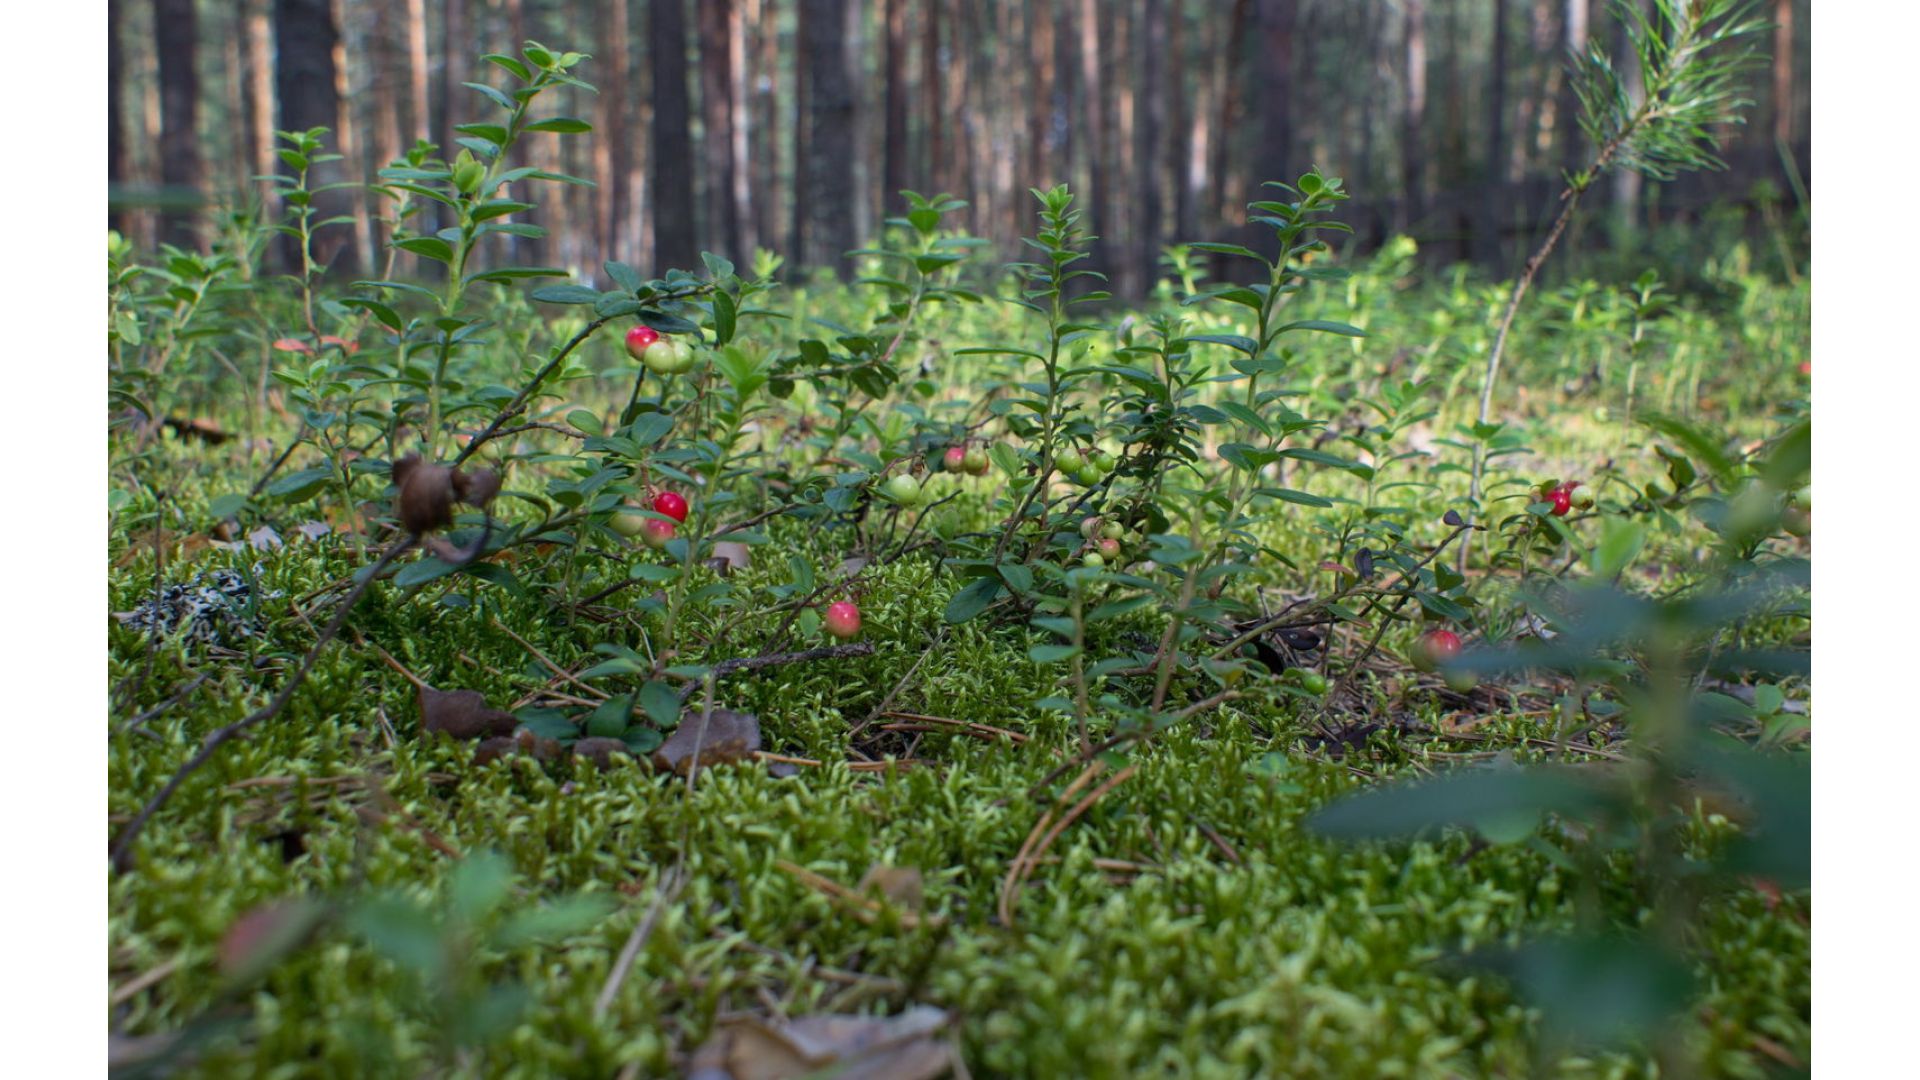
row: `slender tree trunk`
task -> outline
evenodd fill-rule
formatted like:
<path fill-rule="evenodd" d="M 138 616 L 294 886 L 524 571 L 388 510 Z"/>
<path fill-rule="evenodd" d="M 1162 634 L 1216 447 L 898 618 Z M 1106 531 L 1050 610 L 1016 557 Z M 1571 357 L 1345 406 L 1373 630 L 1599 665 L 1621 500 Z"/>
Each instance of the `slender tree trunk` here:
<path fill-rule="evenodd" d="M 907 126 L 908 104 L 905 81 L 906 39 L 906 0 L 884 0 L 885 53 L 884 60 L 884 116 L 883 205 L 892 206 L 909 184 L 907 177 Z"/>
<path fill-rule="evenodd" d="M 1186 15 L 1183 0 L 1172 0 L 1167 37 L 1167 51 L 1173 60 L 1172 74 L 1168 84 L 1165 150 L 1167 163 L 1166 173 L 1173 192 L 1173 215 L 1174 241 L 1184 242 L 1195 237 L 1196 227 L 1194 212 L 1197 185 L 1189 175 L 1188 163 L 1192 160 L 1197 140 L 1205 134 L 1196 128 L 1189 110 L 1186 73 L 1189 69 L 1186 45 Z"/>
<path fill-rule="evenodd" d="M 253 186 L 249 179 L 252 169 L 246 117 L 245 67 L 243 53 L 243 41 L 245 34 L 245 3 L 235 3 L 225 14 L 227 24 L 220 29 L 222 106 L 223 114 L 214 126 L 222 147 L 220 176 L 215 179 L 223 195 L 237 195 L 242 206 Z"/>
<path fill-rule="evenodd" d="M 739 4 L 728 2 L 727 43 L 730 77 L 728 100 L 729 109 L 731 198 L 736 229 L 734 258 L 745 265 L 754 254 L 759 241 L 753 213 L 749 172 L 749 147 L 751 123 L 747 79 L 746 17 Z"/>
<path fill-rule="evenodd" d="M 1793 146 L 1795 104 L 1793 92 L 1794 44 L 1792 0 L 1774 0 L 1774 37 L 1771 72 L 1772 136 L 1777 146 L 1789 149 Z"/>
<path fill-rule="evenodd" d="M 1075 137 L 1076 125 L 1073 121 L 1073 105 L 1076 95 L 1078 42 L 1072 30 L 1071 8 L 1066 0 L 1047 0 L 1047 11 L 1055 26 L 1051 34 L 1054 45 L 1050 133 L 1051 167 L 1047 170 L 1050 183 L 1075 183 L 1078 176 L 1080 147 Z M 1022 198 L 1018 206 L 1018 215 L 1025 215 L 1030 204 Z"/>
<path fill-rule="evenodd" d="M 1516 105 L 1517 114 L 1514 137 L 1511 141 L 1511 152 L 1506 167 L 1508 180 L 1524 182 L 1532 171 L 1537 156 L 1545 152 L 1545 141 L 1552 128 L 1551 119 L 1559 89 L 1558 74 L 1562 65 L 1550 61 L 1554 32 L 1551 0 L 1533 0 L 1529 6 L 1529 42 L 1526 67 L 1530 69 L 1535 92 L 1521 95 Z"/>
<path fill-rule="evenodd" d="M 1081 201 L 1086 231 L 1092 236 L 1090 268 L 1105 271 L 1105 242 L 1098 238 L 1108 230 L 1107 181 L 1104 114 L 1107 103 L 1103 85 L 1099 43 L 1100 27 L 1096 0 L 1079 0 L 1080 77 L 1084 115 L 1082 126 L 1084 132 L 1089 183 Z"/>
<path fill-rule="evenodd" d="M 810 92 L 813 61 L 798 45 L 803 32 L 797 29 L 793 53 L 794 89 L 791 114 L 790 153 L 791 192 L 789 258 L 796 266 L 805 267 L 808 202 L 807 134 L 810 111 L 808 101 Z"/>
<path fill-rule="evenodd" d="M 700 65 L 702 132 L 702 153 L 705 176 L 706 233 L 703 245 L 732 259 L 743 260 L 752 253 L 742 251 L 734 188 L 732 76 L 728 26 L 732 15 L 733 0 L 702 0 L 697 4 Z"/>
<path fill-rule="evenodd" d="M 340 107 L 335 63 L 339 36 L 330 0 L 274 0 L 275 84 L 280 130 L 303 131 L 322 126 L 332 132 L 339 127 Z M 317 263 L 350 272 L 358 265 L 351 231 L 336 227 L 319 230 L 312 246 Z M 341 189 L 315 195 L 314 202 L 316 221 L 351 212 L 351 195 Z M 314 188 L 346 180 L 340 160 L 315 165 L 308 176 Z M 296 251 L 289 258 L 290 265 L 299 265 Z"/>
<path fill-rule="evenodd" d="M 400 12 L 392 4 L 376 4 L 374 8 L 375 26 L 371 36 L 370 63 L 373 71 L 372 86 L 371 163 L 375 172 L 401 156 L 405 149 L 401 125 L 401 92 L 405 75 L 405 55 L 399 44 L 404 40 L 404 26 L 396 25 Z"/>
<path fill-rule="evenodd" d="M 1232 145 L 1243 111 L 1248 29 L 1252 16 L 1252 0 L 1235 0 L 1218 60 L 1217 118 L 1212 136 L 1212 155 L 1208 169 L 1212 185 L 1212 216 L 1216 237 L 1223 238 L 1239 227 L 1241 216 L 1239 203 L 1246 201 L 1244 182 L 1237 180 L 1238 174 L 1230 168 Z M 1215 280 L 1225 280 L 1232 270 L 1230 255 L 1214 254 L 1211 275 Z"/>
<path fill-rule="evenodd" d="M 345 36 L 343 32 L 334 42 L 333 53 L 336 99 L 339 103 L 335 148 L 342 158 L 339 164 L 345 178 L 351 183 L 364 184 L 367 178 L 365 136 L 356 117 L 355 102 L 361 97 L 352 91 Z M 371 252 L 373 243 L 371 215 L 363 190 L 357 189 L 345 193 L 353 224 L 353 252 Z M 341 19 L 345 0 L 331 0 L 336 27 L 352 25 Z"/>
<path fill-rule="evenodd" d="M 596 243 L 605 259 L 631 261 L 637 255 L 622 243 L 632 210 L 631 174 L 632 170 L 631 129 L 627 115 L 628 48 L 631 36 L 627 0 L 602 0 L 595 7 L 598 42 L 594 50 L 593 80 L 599 90 L 596 100 L 598 120 L 595 142 L 596 218 Z"/>
<path fill-rule="evenodd" d="M 800 0 L 801 55 L 805 57 L 808 78 L 807 99 L 808 132 L 802 164 L 806 178 L 806 207 L 802 262 L 810 267 L 829 266 L 844 280 L 850 265 L 841 255 L 855 247 L 853 203 L 854 193 L 848 174 L 855 156 L 853 84 L 850 53 L 844 31 L 848 0 Z"/>
<path fill-rule="evenodd" d="M 1110 162 L 1116 179 L 1105 190 L 1109 201 L 1103 210 L 1105 248 L 1099 259 L 1110 267 L 1114 291 L 1123 297 L 1137 295 L 1132 233 L 1138 222 L 1130 203 L 1135 194 L 1127 179 L 1134 174 L 1135 84 L 1124 70 L 1130 50 L 1131 5 L 1110 0 L 1102 5 L 1101 62 L 1109 97 L 1107 144 Z"/>
<path fill-rule="evenodd" d="M 249 164 L 249 188 L 259 194 L 264 220 L 275 220 L 280 206 L 273 185 L 252 181 L 251 176 L 271 176 L 279 169 L 274 144 L 274 113 L 273 32 L 268 0 L 246 0 L 241 45 L 245 103 L 245 134 Z"/>
<path fill-rule="evenodd" d="M 441 114 L 441 141 L 449 159 L 456 153 L 454 140 L 459 136 L 453 127 L 472 120 L 469 102 L 475 98 L 474 92 L 462 85 L 470 80 L 470 59 L 476 43 L 472 30 L 469 6 L 472 0 L 446 0 L 443 29 Z"/>
<path fill-rule="evenodd" d="M 407 137 L 409 144 L 417 138 L 431 138 L 434 128 L 430 113 L 429 82 L 429 67 L 425 0 L 406 0 L 407 32 L 407 51 L 409 62 Z"/>
<path fill-rule="evenodd" d="M 651 189 L 653 194 L 654 262 L 651 273 L 658 276 L 670 268 L 690 269 L 698 263 L 689 123 L 689 97 L 684 0 L 648 0 L 649 29 L 652 66 Z"/>
<path fill-rule="evenodd" d="M 1477 258 L 1484 263 L 1495 264 L 1501 250 L 1506 201 L 1505 167 L 1508 150 L 1506 143 L 1506 70 L 1508 62 L 1508 0 L 1494 0 L 1492 7 L 1493 29 L 1492 61 L 1488 70 L 1487 123 L 1488 138 L 1480 187 L 1480 211 L 1475 246 Z"/>
<path fill-rule="evenodd" d="M 1613 240 L 1616 245 L 1630 244 L 1638 228 L 1643 182 L 1641 174 L 1632 168 L 1621 168 L 1613 171 L 1611 193 L 1611 209 Z M 1633 108 L 1637 109 L 1644 98 L 1643 73 L 1628 41 L 1624 21 L 1616 24 L 1613 54 L 1616 67 L 1621 71 L 1622 83 Z M 1625 0 L 1644 13 L 1647 6 L 1646 0 Z"/>
<path fill-rule="evenodd" d="M 1260 104 L 1259 126 L 1260 150 L 1256 160 L 1257 181 L 1278 180 L 1291 182 L 1292 110 L 1298 106 L 1293 99 L 1293 50 L 1297 8 L 1295 0 L 1257 0 L 1257 10 L 1261 63 L 1256 66 L 1256 95 Z"/>
<path fill-rule="evenodd" d="M 1135 26 L 1135 34 L 1138 81 L 1134 151 L 1135 184 L 1134 293 L 1145 296 L 1156 279 L 1162 221 L 1161 148 L 1164 118 L 1165 44 L 1169 37 L 1165 0 L 1143 0 Z"/>
<path fill-rule="evenodd" d="M 1055 81 L 1055 28 L 1056 14 L 1053 0 L 1030 0 L 1027 10 L 1029 55 L 1027 69 L 1029 78 L 1028 125 L 1028 158 L 1025 178 L 1032 186 L 1049 187 L 1063 177 L 1053 156 Z"/>
<path fill-rule="evenodd" d="M 926 154 L 924 188 L 926 193 L 951 191 L 947 184 L 950 177 L 945 136 L 946 116 L 944 110 L 944 73 L 941 61 L 941 11 L 947 0 L 926 0 L 924 9 L 926 22 L 921 42 L 921 92 L 925 106 Z"/>
<path fill-rule="evenodd" d="M 169 208 L 162 218 L 162 240 L 187 248 L 197 247 L 197 225 L 201 199 L 202 167 L 196 126 L 199 90 L 195 59 L 198 32 L 194 0 L 154 0 L 154 39 L 158 62 L 161 107 L 160 172 Z"/>
<path fill-rule="evenodd" d="M 966 124 L 971 114 L 968 108 L 969 72 L 969 41 L 963 17 L 969 8 L 960 0 L 930 0 L 946 7 L 945 15 L 949 28 L 943 75 L 946 81 L 943 98 L 956 112 L 956 121 L 947 132 L 948 155 L 941 185 L 946 190 L 967 194 L 971 200 L 980 194 L 971 180 L 971 142 Z"/>
<path fill-rule="evenodd" d="M 126 73 L 121 42 L 124 12 L 121 0 L 109 0 L 108 17 L 108 147 L 110 192 L 109 227 L 124 234 L 127 229 L 126 214 L 114 205 L 128 179 L 123 93 Z"/>
<path fill-rule="evenodd" d="M 776 101 L 778 82 L 778 37 L 774 0 L 749 0 L 746 21 L 756 28 L 754 76 L 754 130 L 757 134 L 759 151 L 751 156 L 754 190 L 758 193 L 753 203 L 757 244 L 771 248 L 778 246 L 781 233 L 779 211 L 782 186 L 779 181 L 780 141 L 780 112 Z"/>
<path fill-rule="evenodd" d="M 1586 156 L 1580 124 L 1580 104 L 1570 79 L 1564 80 L 1556 104 L 1560 163 L 1563 173 L 1571 173 L 1580 167 Z M 1567 60 L 1586 51 L 1589 35 L 1589 0 L 1564 0 L 1562 27 L 1562 38 Z"/>

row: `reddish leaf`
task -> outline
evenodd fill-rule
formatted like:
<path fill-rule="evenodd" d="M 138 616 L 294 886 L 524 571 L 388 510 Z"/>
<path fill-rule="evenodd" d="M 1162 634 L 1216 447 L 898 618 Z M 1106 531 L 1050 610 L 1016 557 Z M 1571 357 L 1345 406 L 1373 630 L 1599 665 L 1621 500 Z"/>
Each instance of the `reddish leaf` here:
<path fill-rule="evenodd" d="M 326 914 L 325 904 L 307 897 L 293 897 L 274 901 L 252 909 L 229 926 L 218 945 L 218 962 L 221 973 L 231 981 L 238 983 L 249 982 L 263 974 L 275 963 L 305 941 Z"/>

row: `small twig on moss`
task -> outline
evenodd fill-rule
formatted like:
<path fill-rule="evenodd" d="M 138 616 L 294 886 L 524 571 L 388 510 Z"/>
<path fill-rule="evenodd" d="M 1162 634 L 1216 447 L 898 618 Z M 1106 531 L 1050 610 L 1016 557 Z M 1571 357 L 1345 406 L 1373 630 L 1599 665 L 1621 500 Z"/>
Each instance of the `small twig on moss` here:
<path fill-rule="evenodd" d="M 713 665 L 708 678 L 714 681 L 739 671 L 754 671 L 785 664 L 872 655 L 874 647 L 869 641 L 851 644 L 821 647 L 797 652 L 769 654 L 752 657 L 722 660 Z M 683 688 L 680 695 L 683 702 L 703 683 L 691 680 Z"/>
<path fill-rule="evenodd" d="M 184 699 L 212 676 L 207 673 L 203 673 L 192 680 L 166 700 L 140 713 L 125 723 L 119 730 L 124 733 L 138 729 Z"/>

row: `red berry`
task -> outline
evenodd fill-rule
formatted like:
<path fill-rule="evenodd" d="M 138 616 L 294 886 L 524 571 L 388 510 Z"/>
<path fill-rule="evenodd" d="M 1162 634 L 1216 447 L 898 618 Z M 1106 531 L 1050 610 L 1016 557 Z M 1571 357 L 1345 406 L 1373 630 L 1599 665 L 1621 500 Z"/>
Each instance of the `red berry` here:
<path fill-rule="evenodd" d="M 1409 657 L 1415 667 L 1423 671 L 1430 671 L 1457 656 L 1461 652 L 1462 642 L 1458 635 L 1449 630 L 1437 629 L 1422 634 L 1415 642 Z"/>
<path fill-rule="evenodd" d="M 641 359 L 649 347 L 659 339 L 659 333 L 651 327 L 641 324 L 630 329 L 625 336 L 625 347 L 631 357 L 637 360 Z"/>
<path fill-rule="evenodd" d="M 690 508 L 685 498 L 673 491 L 664 491 L 657 494 L 652 502 L 652 510 L 678 522 L 685 522 Z"/>
<path fill-rule="evenodd" d="M 650 547 L 657 549 L 662 548 L 675 537 L 677 529 L 673 523 L 654 518 L 647 518 L 642 528 L 642 536 L 645 543 Z"/>
<path fill-rule="evenodd" d="M 829 605 L 824 616 L 823 624 L 827 633 L 836 638 L 844 640 L 852 638 L 859 633 L 861 626 L 861 615 L 856 605 L 848 601 L 840 601 Z"/>
<path fill-rule="evenodd" d="M 1096 545 L 1097 549 L 1106 560 L 1113 561 L 1118 560 L 1122 553 L 1122 547 L 1117 539 L 1103 537 Z"/>
<path fill-rule="evenodd" d="M 948 471 L 959 472 L 964 470 L 966 453 L 965 449 L 956 445 L 948 448 L 944 453 L 943 458 L 944 466 Z"/>
<path fill-rule="evenodd" d="M 1550 492 L 1547 500 L 1553 505 L 1550 513 L 1554 516 L 1566 516 L 1572 508 L 1572 489 L 1568 486 L 1560 486 Z"/>

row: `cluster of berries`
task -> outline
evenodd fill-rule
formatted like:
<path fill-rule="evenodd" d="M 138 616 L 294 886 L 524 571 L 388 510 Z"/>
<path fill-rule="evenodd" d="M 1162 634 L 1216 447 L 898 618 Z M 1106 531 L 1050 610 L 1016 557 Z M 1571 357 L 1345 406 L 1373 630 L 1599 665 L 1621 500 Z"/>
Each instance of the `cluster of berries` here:
<path fill-rule="evenodd" d="M 630 356 L 656 374 L 665 375 L 686 373 L 695 365 L 695 350 L 683 339 L 671 336 L 665 337 L 651 327 L 641 324 L 630 329 L 625 336 L 625 347 Z"/>
<path fill-rule="evenodd" d="M 1069 445 L 1059 451 L 1055 458 L 1055 463 L 1061 472 L 1084 486 L 1094 486 L 1117 467 L 1117 459 L 1111 454 L 1103 450 L 1097 449 L 1084 453 L 1076 447 Z"/>
<path fill-rule="evenodd" d="M 1535 486 L 1532 492 L 1535 501 L 1552 504 L 1550 512 L 1553 516 L 1565 516 L 1574 509 L 1588 510 L 1593 508 L 1596 500 L 1591 488 L 1585 484 L 1577 481 L 1547 481 Z"/>
<path fill-rule="evenodd" d="M 611 522 L 613 529 L 625 537 L 640 536 L 648 546 L 657 549 L 662 548 L 675 537 L 677 530 L 676 523 L 684 523 L 689 513 L 689 504 L 683 496 L 671 491 L 659 491 L 651 500 L 649 508 L 656 513 L 672 520 L 668 521 L 636 513 L 620 512 L 615 514 Z"/>
<path fill-rule="evenodd" d="M 1095 516 L 1084 518 L 1080 526 L 1080 533 L 1088 543 L 1081 557 L 1082 566 L 1092 569 L 1101 569 L 1111 564 L 1117 566 L 1122 565 L 1122 558 L 1125 552 L 1124 540 L 1128 539 L 1127 529 L 1118 521 Z"/>

